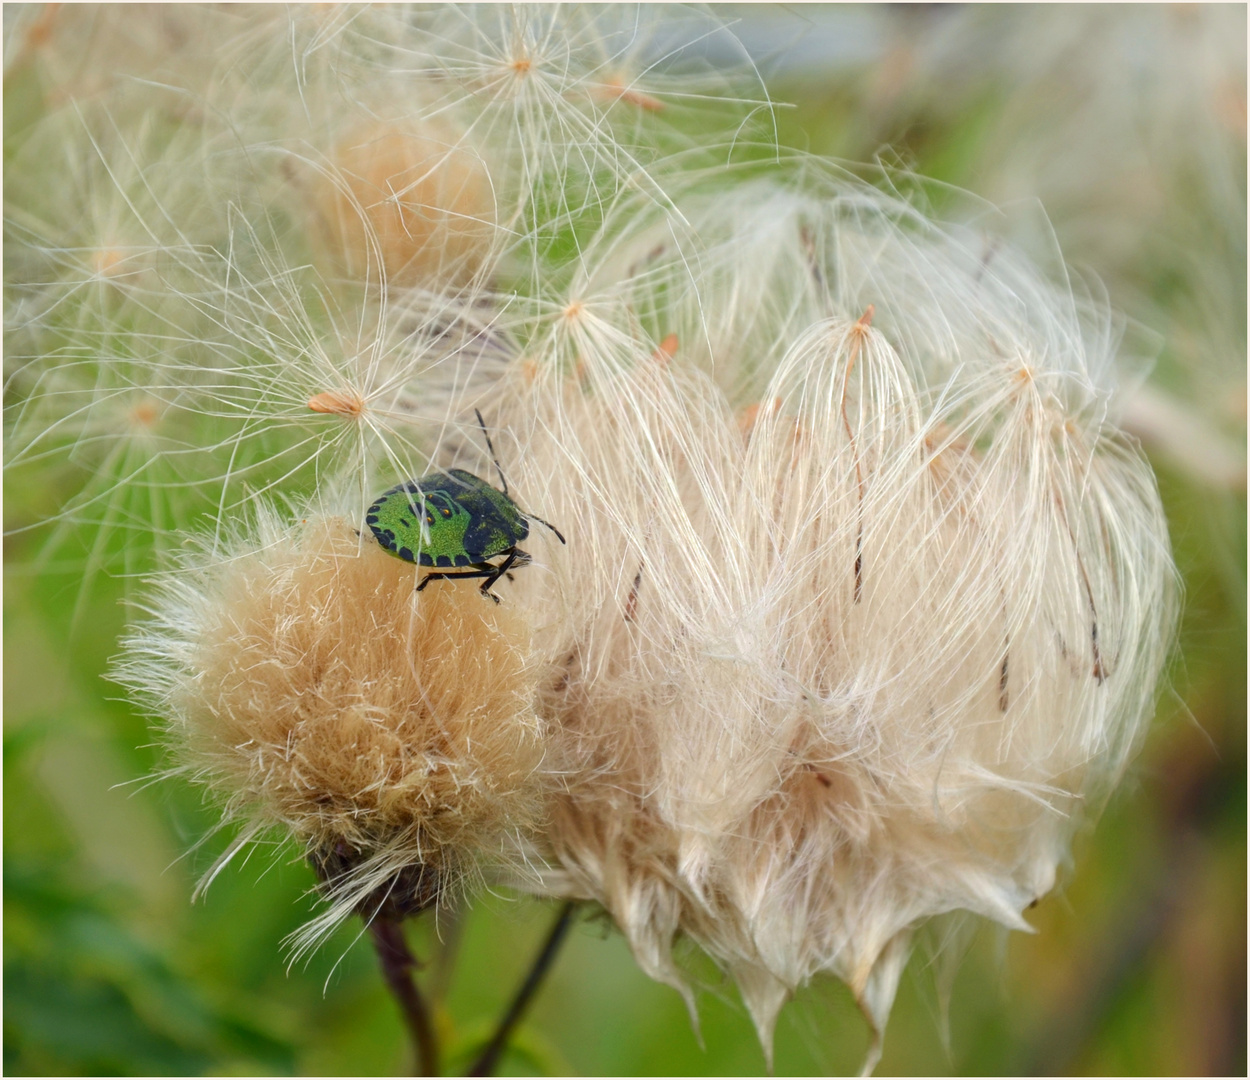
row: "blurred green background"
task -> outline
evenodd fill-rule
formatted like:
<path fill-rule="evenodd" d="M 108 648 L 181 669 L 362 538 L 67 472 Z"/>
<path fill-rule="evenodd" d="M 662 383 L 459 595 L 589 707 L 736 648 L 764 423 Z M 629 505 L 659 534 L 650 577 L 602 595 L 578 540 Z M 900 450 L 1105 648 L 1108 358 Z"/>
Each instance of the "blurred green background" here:
<path fill-rule="evenodd" d="M 1041 198 L 1064 253 L 1100 275 L 1115 306 L 1163 337 L 1147 393 L 1124 416 L 1155 460 L 1186 598 L 1178 648 L 1145 750 L 1095 830 L 1081 835 L 1063 884 L 1031 913 L 1035 936 L 983 930 L 956 974 L 947 1009 L 933 966 L 918 953 L 900 989 L 878 1074 L 1244 1074 L 1246 1067 L 1246 399 L 1245 8 L 944 8 L 725 9 L 769 81 L 781 143 L 861 161 L 877 154 L 998 202 Z M 393 1074 L 406 1067 L 405 1035 L 357 924 L 345 928 L 306 963 L 287 970 L 279 942 L 312 912 L 312 873 L 289 852 L 261 851 L 221 875 L 200 903 L 189 903 L 195 882 L 226 841 L 195 846 L 216 817 L 184 783 L 143 783 L 160 762 L 145 724 L 102 677 L 128 618 L 121 581 L 102 581 L 73 620 L 82 575 L 72 559 L 40 564 L 41 534 L 10 535 L 5 545 L 4 1070 L 6 1074 Z M 760 1074 L 765 1062 L 737 996 L 708 969 L 700 1043 L 676 994 L 642 976 L 618 933 L 582 917 L 503 1065 L 517 1074 Z M 555 914 L 548 904 L 495 895 L 462 919 L 413 928 L 453 1070 L 489 1032 Z M 848 991 L 831 981 L 808 988 L 784 1011 L 776 1039 L 777 1074 L 857 1072 L 868 1036 Z M 6 527 L 25 524 L 64 478 L 49 473 L 46 489 L 6 491 Z"/>

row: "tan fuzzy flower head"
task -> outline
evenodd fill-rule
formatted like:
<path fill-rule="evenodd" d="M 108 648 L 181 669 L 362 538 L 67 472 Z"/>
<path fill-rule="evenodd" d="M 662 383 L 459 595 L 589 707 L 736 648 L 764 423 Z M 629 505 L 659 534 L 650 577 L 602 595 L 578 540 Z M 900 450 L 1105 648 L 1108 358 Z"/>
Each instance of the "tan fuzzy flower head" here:
<path fill-rule="evenodd" d="M 430 905 L 480 863 L 506 858 L 512 836 L 540 821 L 544 724 L 533 709 L 540 668 L 530 660 L 526 630 L 509 608 L 494 605 L 472 588 L 415 589 L 415 568 L 387 554 L 340 517 L 316 517 L 292 528 L 263 515 L 258 535 L 236 543 L 225 559 L 187 567 L 167 579 L 153 607 L 160 615 L 133 638 L 122 675 L 168 724 L 167 736 L 178 767 L 224 803 L 226 821 L 241 823 L 240 834 L 221 861 L 274 827 L 295 837 L 327 882 L 334 906 L 297 941 L 307 943 L 356 907 L 367 915 L 382 902 L 408 912 Z"/>

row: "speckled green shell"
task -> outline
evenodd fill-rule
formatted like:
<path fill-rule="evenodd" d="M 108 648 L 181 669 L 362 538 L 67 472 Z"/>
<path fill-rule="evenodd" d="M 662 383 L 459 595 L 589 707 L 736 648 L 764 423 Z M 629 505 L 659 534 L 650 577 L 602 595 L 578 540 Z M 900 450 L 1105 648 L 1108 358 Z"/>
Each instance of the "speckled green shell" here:
<path fill-rule="evenodd" d="M 365 521 L 382 547 L 401 559 L 429 567 L 451 568 L 472 566 L 511 549 L 528 535 L 528 521 L 508 496 L 466 470 L 454 469 L 400 484 L 383 493 L 368 509 Z"/>

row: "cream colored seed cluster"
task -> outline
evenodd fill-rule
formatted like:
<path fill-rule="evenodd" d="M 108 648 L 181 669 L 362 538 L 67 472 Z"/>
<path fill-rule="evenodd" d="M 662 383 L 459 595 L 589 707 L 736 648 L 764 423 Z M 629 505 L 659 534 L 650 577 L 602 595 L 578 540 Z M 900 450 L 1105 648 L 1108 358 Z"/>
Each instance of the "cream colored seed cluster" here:
<path fill-rule="evenodd" d="M 295 941 L 299 949 L 382 895 L 417 908 L 489 877 L 542 894 L 597 901 L 612 915 L 648 974 L 693 994 L 673 946 L 691 938 L 735 978 L 767 1048 L 780 1006 L 811 977 L 830 972 L 851 986 L 874 1030 L 874 1056 L 916 931 L 931 919 L 963 911 L 1023 929 L 1022 911 L 1051 888 L 1074 830 L 1109 794 L 1141 737 L 1170 640 L 1175 601 L 1167 536 L 1149 466 L 1115 427 L 1117 326 L 1076 281 L 1053 281 L 986 225 L 987 209 L 968 200 L 965 227 L 931 221 L 918 181 L 853 175 L 800 155 L 752 153 L 744 118 L 763 91 L 691 63 L 679 44 L 722 33 L 710 20 L 672 26 L 601 11 L 329 9 L 282 15 L 191 9 L 188 20 L 233 20 L 223 63 L 162 112 L 102 90 L 112 136 L 88 140 L 115 186 L 119 225 L 143 235 L 129 275 L 85 295 L 70 273 L 33 273 L 18 284 L 31 356 L 51 334 L 126 340 L 127 386 L 205 422 L 202 465 L 183 437 L 177 460 L 215 494 L 208 536 L 155 590 L 118 673 L 165 726 L 175 769 L 208 787 L 239 834 L 219 865 L 262 834 L 287 833 L 329 876 L 330 909 Z M 494 456 L 520 509 L 558 525 L 568 546 L 535 522 L 521 545 L 534 557 L 484 598 L 476 581 L 419 583 L 421 570 L 382 552 L 363 524 L 364 508 L 393 482 L 456 466 L 501 485 Z M 91 393 L 100 371 L 75 361 L 54 374 L 93 409 L 63 412 L 55 424 L 109 424 Z M 33 417 L 52 379 L 30 367 L 26 384 Z M 119 498 L 126 479 L 83 492 L 83 506 Z M 193 152 L 197 170 L 170 169 L 160 145 Z M 31 195 L 31 235 L 53 231 Z M 133 170 L 143 145 L 167 167 Z M 80 111 L 76 146 L 99 119 Z M 32 455 L 46 436 L 18 425 Z M 156 440 L 152 467 L 176 456 Z M 76 125 L 53 113 L 57 138 Z"/>

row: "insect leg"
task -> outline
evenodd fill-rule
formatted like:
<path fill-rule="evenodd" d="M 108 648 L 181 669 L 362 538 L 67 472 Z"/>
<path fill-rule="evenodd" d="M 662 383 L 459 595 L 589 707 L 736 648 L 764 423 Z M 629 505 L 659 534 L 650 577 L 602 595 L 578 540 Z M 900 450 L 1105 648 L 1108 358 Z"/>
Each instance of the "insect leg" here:
<path fill-rule="evenodd" d="M 497 580 L 509 570 L 518 560 L 519 555 L 525 555 L 525 562 L 529 561 L 528 555 L 513 547 L 503 563 L 496 567 L 479 589 L 483 593 L 499 604 L 499 598 L 489 591 Z"/>
<path fill-rule="evenodd" d="M 416 587 L 416 591 L 421 592 L 431 581 L 440 580 L 475 579 L 480 578 L 485 579 L 479 590 L 497 603 L 500 599 L 489 591 L 496 581 L 512 568 L 527 565 L 532 561 L 529 554 L 517 548 L 508 550 L 506 560 L 498 565 L 487 563 L 475 563 L 465 570 L 442 571 L 427 573 Z"/>
<path fill-rule="evenodd" d="M 454 580 L 464 578 L 481 578 L 490 577 L 496 569 L 492 566 L 487 569 L 468 570 L 448 572 L 436 572 L 425 575 L 417 586 L 416 591 L 421 592 L 431 581 L 440 580 Z"/>
<path fill-rule="evenodd" d="M 514 549 L 516 559 L 512 564 L 513 568 L 518 568 L 530 564 L 532 560 L 529 554 L 519 549 Z M 509 571 L 505 571 L 505 576 L 509 581 L 514 580 L 513 574 Z"/>

